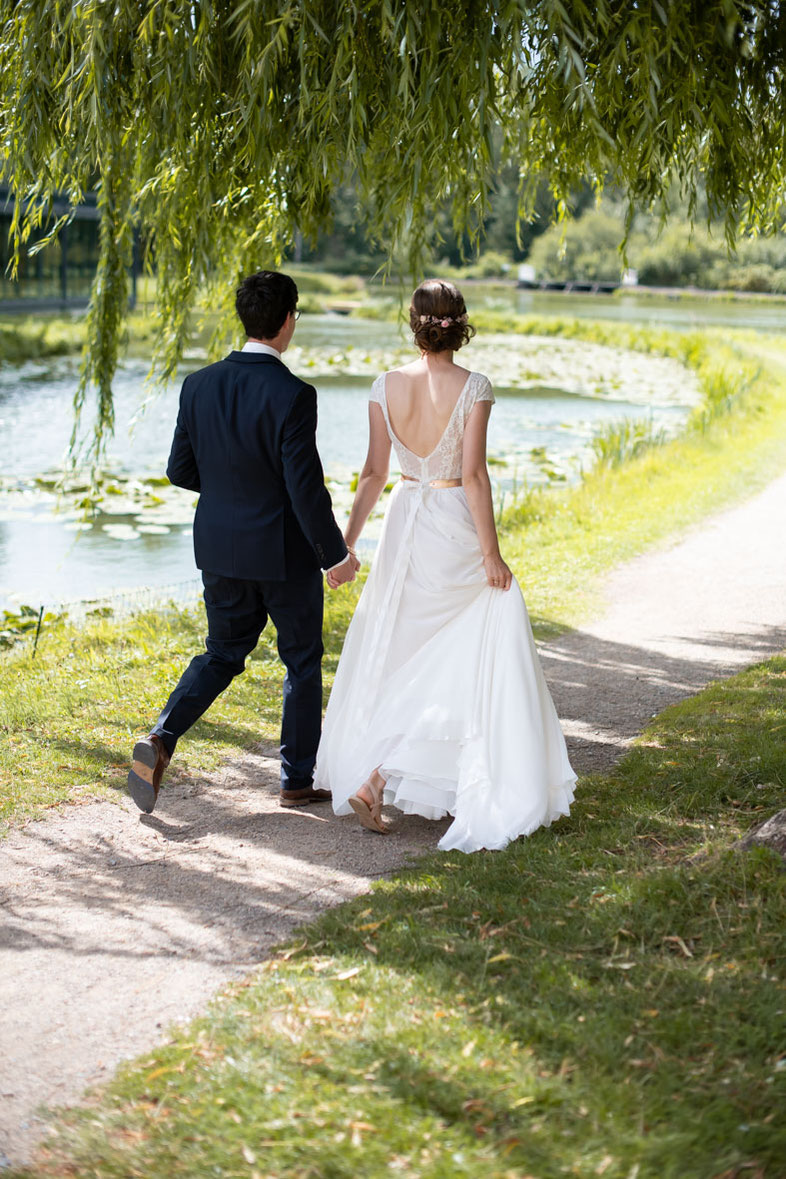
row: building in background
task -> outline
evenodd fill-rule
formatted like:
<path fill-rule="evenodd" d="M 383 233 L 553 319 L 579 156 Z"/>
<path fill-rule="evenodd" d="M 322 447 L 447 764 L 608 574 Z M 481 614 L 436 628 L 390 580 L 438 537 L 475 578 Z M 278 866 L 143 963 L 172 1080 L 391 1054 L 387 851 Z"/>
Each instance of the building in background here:
<path fill-rule="evenodd" d="M 23 250 L 17 280 L 10 279 L 8 267 L 11 257 L 11 245 L 8 237 L 12 218 L 12 198 L 7 188 L 0 186 L 0 313 L 26 312 L 36 310 L 56 310 L 79 309 L 87 306 L 98 260 L 99 217 L 94 194 L 87 194 L 83 203 L 77 207 L 70 222 L 62 227 L 56 241 L 31 255 L 28 248 L 35 243 L 31 240 Z M 132 282 L 131 304 L 135 302 L 139 250 L 135 248 L 131 278 Z M 66 199 L 54 201 L 52 209 L 53 220 L 68 212 L 70 207 Z"/>

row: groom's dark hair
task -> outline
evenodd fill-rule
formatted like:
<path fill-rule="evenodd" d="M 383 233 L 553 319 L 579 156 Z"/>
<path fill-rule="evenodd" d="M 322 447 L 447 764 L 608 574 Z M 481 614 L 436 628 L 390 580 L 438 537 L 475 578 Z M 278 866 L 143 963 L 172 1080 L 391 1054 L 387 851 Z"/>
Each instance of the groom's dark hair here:
<path fill-rule="evenodd" d="M 297 287 L 292 278 L 280 272 L 261 270 L 242 280 L 237 290 L 235 304 L 237 313 L 248 336 L 257 339 L 272 339 L 278 334 L 288 315 L 296 310 L 298 298 Z"/>

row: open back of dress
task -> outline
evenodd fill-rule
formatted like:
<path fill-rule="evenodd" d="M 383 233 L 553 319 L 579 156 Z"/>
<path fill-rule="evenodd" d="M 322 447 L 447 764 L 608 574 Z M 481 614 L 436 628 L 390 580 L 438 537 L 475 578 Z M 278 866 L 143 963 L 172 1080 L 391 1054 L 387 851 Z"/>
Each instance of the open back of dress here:
<path fill-rule="evenodd" d="M 455 816 L 439 843 L 440 848 L 467 851 L 501 847 L 568 812 L 575 780 L 556 713 L 537 656 L 526 607 L 516 580 L 507 593 L 488 586 L 473 520 L 463 487 L 433 488 L 430 482 L 461 478 L 464 425 L 477 400 L 494 401 L 490 383 L 484 375 L 471 372 L 437 447 L 426 458 L 413 454 L 392 431 L 382 375 L 372 386 L 371 399 L 380 405 L 405 480 L 391 494 L 375 559 L 348 632 L 327 710 L 315 773 L 315 786 L 332 789 L 336 813 L 351 813 L 347 801 L 377 766 L 386 780 L 385 803 L 431 819 Z"/>
<path fill-rule="evenodd" d="M 370 399 L 380 405 L 388 432 L 399 462 L 401 473 L 410 478 L 424 481 L 456 479 L 461 478 L 464 428 L 471 409 L 477 401 L 495 401 L 490 382 L 483 374 L 471 372 L 462 388 L 447 425 L 439 441 L 430 454 L 424 457 L 414 453 L 399 438 L 392 428 L 387 399 L 385 373 L 373 383 Z"/>

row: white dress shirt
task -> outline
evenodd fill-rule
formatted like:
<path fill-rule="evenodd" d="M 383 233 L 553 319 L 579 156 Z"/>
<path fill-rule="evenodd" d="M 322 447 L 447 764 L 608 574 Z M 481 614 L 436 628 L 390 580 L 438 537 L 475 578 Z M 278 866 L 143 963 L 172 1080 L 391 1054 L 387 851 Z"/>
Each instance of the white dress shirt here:
<path fill-rule="evenodd" d="M 271 355 L 280 360 L 282 359 L 281 354 L 278 350 L 267 344 L 256 340 L 247 340 L 240 351 L 245 352 L 251 352 Z M 337 564 L 329 568 L 326 572 L 331 572 L 341 568 L 349 562 L 351 554 L 348 552 L 345 558 Z"/>
<path fill-rule="evenodd" d="M 269 345 L 256 340 L 247 340 L 241 350 L 243 352 L 249 352 L 267 354 L 271 355 L 280 360 L 282 359 L 281 354 L 278 350 Z"/>

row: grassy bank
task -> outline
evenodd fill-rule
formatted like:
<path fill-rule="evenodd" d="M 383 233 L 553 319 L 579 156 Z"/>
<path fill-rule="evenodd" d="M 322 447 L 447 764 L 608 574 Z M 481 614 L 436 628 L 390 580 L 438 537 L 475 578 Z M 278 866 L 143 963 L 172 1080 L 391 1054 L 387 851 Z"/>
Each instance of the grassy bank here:
<path fill-rule="evenodd" d="M 174 1042 L 126 1068 L 98 1100 L 68 1117 L 37 1176 L 167 1176 L 431 1177 L 705 1179 L 747 1175 L 779 1179 L 786 1154 L 786 1060 L 782 1035 L 786 875 L 775 852 L 729 850 L 738 834 L 782 804 L 786 773 L 782 728 L 786 699 L 786 658 L 755 668 L 661 714 L 611 776 L 585 780 L 570 819 L 497 853 L 435 855 L 305 929 L 254 977 L 217 1000 L 204 1018 L 178 1034 Z"/>
<path fill-rule="evenodd" d="M 0 304 L 0 361 L 12 363 L 80 353 L 86 341 L 85 313 L 81 311 L 66 314 L 47 312 L 25 315 L 3 315 Z M 323 272 L 294 267 L 289 272 L 295 277 L 300 293 L 299 307 L 306 313 L 320 313 L 334 309 L 348 310 L 361 308 L 368 298 L 366 279 L 355 276 L 338 276 Z M 136 309 L 130 313 L 124 326 L 125 345 L 152 344 L 155 334 L 154 302 L 155 296 L 155 281 L 146 277 L 139 282 L 139 296 Z M 195 311 L 193 340 L 205 344 L 210 338 L 213 319 L 205 308 Z M 207 326 L 196 327 L 205 312 L 208 320 Z"/>
<path fill-rule="evenodd" d="M 35 316 L 7 316 L 0 318 L 0 361 L 8 363 L 22 363 L 29 360 L 39 360 L 56 356 L 73 355 L 81 352 L 86 340 L 86 327 L 83 313 L 69 315 L 42 313 Z M 145 312 L 139 310 L 129 316 L 123 333 L 126 345 L 137 345 L 151 343 L 155 332 L 153 319 Z"/>
<path fill-rule="evenodd" d="M 679 334 L 591 321 L 520 318 L 511 326 L 507 317 L 480 315 L 475 318 L 485 330 L 515 330 L 534 335 L 556 335 L 672 357 L 696 371 L 703 395 L 683 435 L 663 445 L 657 436 L 642 444 L 624 426 L 607 433 L 598 450 L 604 457 L 579 485 L 559 495 L 541 487 L 525 491 L 503 516 L 503 548 L 525 590 L 530 608 L 543 627 L 575 624 L 600 606 L 597 596 L 600 576 L 618 563 L 682 531 L 710 513 L 762 487 L 786 468 L 786 341 L 749 333 L 709 332 Z"/>
<path fill-rule="evenodd" d="M 110 798 L 125 790 L 129 755 L 135 739 L 149 728 L 188 662 L 202 647 L 205 629 L 202 605 L 191 610 L 171 608 L 120 620 L 97 618 L 82 626 L 55 622 L 42 633 L 34 659 L 31 643 L 0 654 L 0 800 L 0 825 L 34 816 L 49 806 L 95 798 Z M 278 741 L 283 668 L 277 658 L 274 631 L 268 627 L 241 678 L 217 702 L 179 750 L 169 778 L 211 771 L 222 759 L 258 745 L 260 740 Z M 326 598 L 324 672 L 328 691 L 343 639 L 357 596 L 356 586 Z"/>
<path fill-rule="evenodd" d="M 85 329 L 83 319 L 76 315 L 72 317 L 60 316 L 21 317 L 9 316 L 0 319 L 0 361 L 11 363 L 20 363 L 27 360 L 72 354 L 80 350 L 85 340 Z"/>

